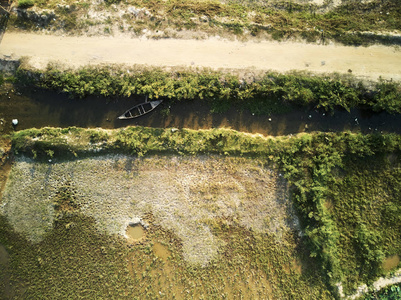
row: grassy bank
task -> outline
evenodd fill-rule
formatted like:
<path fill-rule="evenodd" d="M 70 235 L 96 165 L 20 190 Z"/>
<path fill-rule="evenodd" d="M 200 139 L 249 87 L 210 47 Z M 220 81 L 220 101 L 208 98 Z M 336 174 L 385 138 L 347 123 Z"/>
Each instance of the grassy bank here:
<path fill-rule="evenodd" d="M 18 153 L 38 158 L 63 160 L 77 156 L 82 157 L 95 153 L 127 153 L 141 156 L 151 154 L 221 154 L 231 156 L 246 156 L 261 159 L 268 165 L 274 164 L 279 168 L 291 185 L 291 198 L 297 209 L 303 228 L 305 242 L 315 263 L 319 262 L 321 274 L 332 288 L 337 283 L 342 281 L 345 293 L 351 293 L 356 286 L 363 282 L 370 282 L 386 272 L 382 264 L 385 258 L 400 253 L 399 226 L 399 191 L 401 184 L 399 177 L 401 137 L 393 134 L 383 135 L 368 135 L 345 133 L 322 133 L 302 134 L 291 137 L 265 138 L 223 129 L 198 131 L 188 130 L 155 129 L 135 127 L 114 131 L 74 129 L 33 129 L 15 133 L 13 137 L 14 150 Z"/>
<path fill-rule="evenodd" d="M 129 97 L 133 95 L 149 95 L 150 99 L 160 98 L 171 99 L 171 101 L 189 101 L 195 99 L 200 99 L 206 101 L 211 105 L 214 112 L 221 112 L 233 106 L 243 109 L 248 109 L 257 114 L 267 114 L 283 112 L 299 107 L 316 108 L 326 111 L 337 109 L 349 110 L 356 107 L 371 110 L 375 112 L 386 111 L 390 113 L 401 113 L 401 85 L 397 82 L 381 80 L 374 83 L 364 83 L 351 76 L 342 76 L 335 74 L 324 76 L 318 76 L 307 73 L 295 73 L 281 74 L 273 72 L 268 72 L 252 78 L 244 78 L 240 75 L 206 69 L 193 70 L 187 69 L 168 71 L 158 68 L 130 67 L 86 67 L 76 70 L 63 70 L 51 65 L 44 71 L 19 68 L 16 75 L 18 84 L 26 84 L 67 93 L 74 97 L 82 98 L 89 95 L 98 95 L 112 97 Z"/>
<path fill-rule="evenodd" d="M 328 0 L 322 6 L 294 1 L 235 1 L 226 2 L 210 0 L 197 1 L 189 0 L 154 1 L 130 0 L 106 0 L 96 4 L 91 1 L 77 2 L 73 0 L 66 1 L 61 5 L 55 1 L 36 1 L 18 1 L 20 8 L 34 6 L 39 18 L 29 12 L 13 15 L 10 19 L 11 25 L 30 30 L 45 29 L 81 33 L 111 34 L 115 31 L 138 35 L 150 31 L 153 38 L 178 37 L 183 31 L 192 32 L 194 36 L 210 35 L 269 38 L 277 40 L 294 39 L 303 39 L 309 42 L 318 42 L 323 43 L 332 40 L 348 45 L 366 45 L 374 43 L 400 44 L 400 38 L 381 34 L 381 32 L 390 32 L 401 29 L 401 11 L 397 0 L 374 0 L 367 3 L 360 1 L 347 1 L 333 8 Z M 29 2 L 30 5 L 22 5 Z"/>

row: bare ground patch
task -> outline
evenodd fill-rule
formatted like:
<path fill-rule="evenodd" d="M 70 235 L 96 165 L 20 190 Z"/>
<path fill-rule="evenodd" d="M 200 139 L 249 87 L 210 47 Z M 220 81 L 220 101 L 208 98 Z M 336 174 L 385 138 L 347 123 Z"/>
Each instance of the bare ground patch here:
<path fill-rule="evenodd" d="M 253 160 L 241 158 L 227 158 L 215 156 L 188 157 L 168 156 L 144 158 L 140 159 L 124 156 L 106 156 L 59 163 L 40 163 L 19 156 L 13 166 L 5 190 L 1 206 L 1 211 L 18 232 L 22 233 L 34 242 L 40 241 L 52 228 L 54 220 L 59 217 L 55 208 L 56 199 L 68 185 L 68 200 L 83 213 L 95 219 L 99 230 L 111 234 L 124 234 L 128 223 L 135 217 L 144 217 L 148 213 L 153 213 L 157 224 L 175 233 L 183 241 L 183 254 L 186 261 L 198 265 L 206 265 L 212 260 L 218 258 L 218 250 L 223 242 L 214 236 L 209 226 L 214 219 L 224 217 L 234 224 L 240 225 L 256 232 L 274 234 L 279 239 L 287 232 L 299 229 L 298 221 L 288 198 L 288 191 L 285 180 L 274 171 Z"/>

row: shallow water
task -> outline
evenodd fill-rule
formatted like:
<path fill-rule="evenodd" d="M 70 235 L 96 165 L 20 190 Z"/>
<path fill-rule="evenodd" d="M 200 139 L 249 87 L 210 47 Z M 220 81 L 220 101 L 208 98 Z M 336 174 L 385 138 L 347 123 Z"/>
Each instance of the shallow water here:
<path fill-rule="evenodd" d="M 126 232 L 128 238 L 133 240 L 136 241 L 140 239 L 144 236 L 145 233 L 143 227 L 140 225 L 136 225 L 134 226 L 128 226 Z"/>
<path fill-rule="evenodd" d="M 167 260 L 167 259 L 170 255 L 171 254 L 167 247 L 161 244 L 162 243 L 155 242 L 153 246 L 153 250 L 155 254 L 155 255 L 159 257 L 165 261 Z"/>
<path fill-rule="evenodd" d="M 366 133 L 377 132 L 388 132 L 401 133 L 401 119 L 399 115 L 390 115 L 386 113 L 373 114 L 354 109 L 349 113 L 345 111 L 336 111 L 331 115 L 315 110 L 301 110 L 279 115 L 270 116 L 271 122 L 267 116 L 255 116 L 247 111 L 240 111 L 233 108 L 222 114 L 211 114 L 208 104 L 203 101 L 189 101 L 181 103 L 164 102 L 152 112 L 139 118 L 131 120 L 118 120 L 117 117 L 134 105 L 145 101 L 142 97 L 124 99 L 89 97 L 82 99 L 69 99 L 67 95 L 47 91 L 30 89 L 15 91 L 9 86 L 0 88 L 0 118 L 4 121 L 0 128 L 0 132 L 6 133 L 13 130 L 10 120 L 17 118 L 20 124 L 14 129 L 19 130 L 34 127 L 38 128 L 46 126 L 61 127 L 77 126 L 87 128 L 101 127 L 110 129 L 124 127 L 130 125 L 136 125 L 163 128 L 172 127 L 180 128 L 203 129 L 222 127 L 235 129 L 239 131 L 267 135 L 285 135 L 308 131 L 322 131 L 326 132 L 347 130 Z M 162 112 L 170 107 L 170 112 L 167 116 Z"/>
<path fill-rule="evenodd" d="M 382 266 L 385 271 L 388 271 L 396 267 L 400 262 L 400 258 L 398 254 L 397 254 L 390 256 L 384 259 Z"/>

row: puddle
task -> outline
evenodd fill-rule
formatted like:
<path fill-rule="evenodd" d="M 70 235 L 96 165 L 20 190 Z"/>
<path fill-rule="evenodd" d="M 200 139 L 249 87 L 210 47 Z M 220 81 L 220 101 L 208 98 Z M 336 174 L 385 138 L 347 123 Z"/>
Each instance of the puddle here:
<path fill-rule="evenodd" d="M 145 232 L 142 226 L 140 225 L 134 225 L 132 226 L 130 225 L 127 227 L 126 234 L 129 240 L 137 241 L 144 237 L 145 233 Z"/>
<path fill-rule="evenodd" d="M 171 254 L 167 247 L 161 244 L 162 243 L 155 242 L 153 246 L 153 250 L 155 253 L 155 255 L 159 257 L 165 261 L 167 260 L 167 259 L 170 255 Z"/>
<path fill-rule="evenodd" d="M 382 266 L 385 271 L 388 271 L 392 269 L 398 265 L 400 261 L 400 258 L 398 254 L 396 254 L 391 256 L 390 256 L 384 259 Z"/>

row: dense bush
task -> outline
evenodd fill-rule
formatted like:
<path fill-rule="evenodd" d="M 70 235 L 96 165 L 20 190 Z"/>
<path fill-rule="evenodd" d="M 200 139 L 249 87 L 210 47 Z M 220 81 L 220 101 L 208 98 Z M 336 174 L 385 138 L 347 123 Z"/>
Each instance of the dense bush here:
<path fill-rule="evenodd" d="M 367 300 L 397 300 L 401 299 L 401 287 L 398 285 L 394 285 L 381 290 L 381 291 L 370 294 L 363 299 Z"/>
<path fill-rule="evenodd" d="M 32 0 L 19 0 L 18 3 L 18 7 L 21 8 L 28 8 L 33 6 L 34 5 L 34 1 Z"/>
<path fill-rule="evenodd" d="M 205 99 L 212 105 L 212 111 L 220 112 L 234 105 L 243 108 L 251 109 L 254 114 L 267 114 L 284 110 L 294 106 L 309 107 L 314 107 L 329 111 L 339 108 L 347 110 L 356 107 L 362 107 L 376 111 L 384 110 L 393 113 L 401 113 L 401 87 L 399 83 L 380 80 L 373 89 L 369 89 L 362 83 L 351 77 L 342 77 L 338 75 L 326 76 L 315 76 L 305 73 L 298 73 L 282 74 L 271 72 L 265 73 L 262 77 L 246 81 L 237 75 L 204 69 L 195 71 L 187 69 L 179 71 L 166 71 L 156 68 L 148 68 L 134 67 L 129 69 L 119 68 L 107 68 L 85 67 L 75 71 L 61 71 L 51 66 L 44 72 L 20 69 L 17 76 L 20 83 L 29 83 L 43 88 L 56 90 L 68 93 L 73 97 L 78 97 L 82 98 L 89 95 L 114 96 L 127 97 L 146 94 L 152 99 L 162 97 L 179 101 L 198 99 Z"/>

